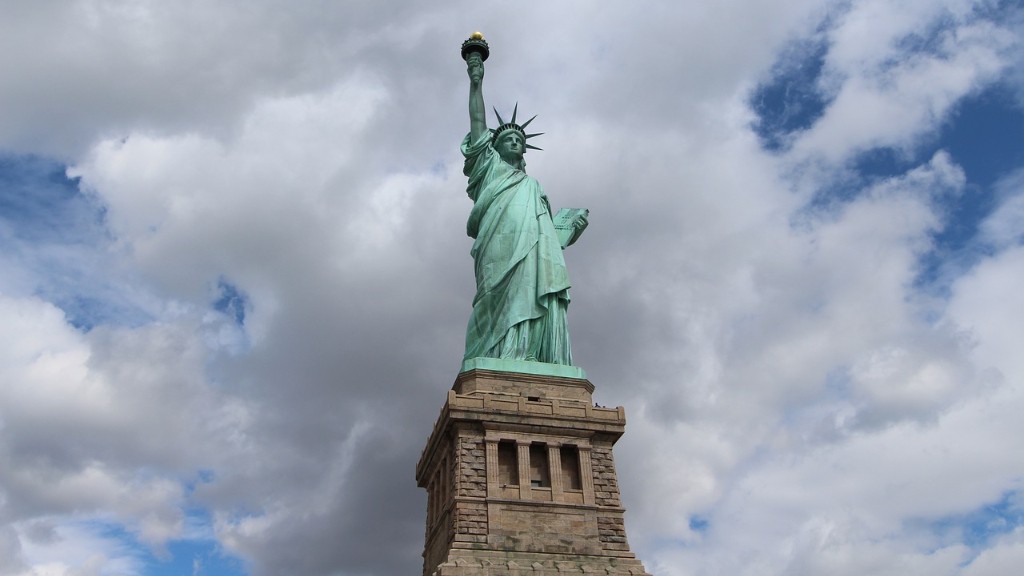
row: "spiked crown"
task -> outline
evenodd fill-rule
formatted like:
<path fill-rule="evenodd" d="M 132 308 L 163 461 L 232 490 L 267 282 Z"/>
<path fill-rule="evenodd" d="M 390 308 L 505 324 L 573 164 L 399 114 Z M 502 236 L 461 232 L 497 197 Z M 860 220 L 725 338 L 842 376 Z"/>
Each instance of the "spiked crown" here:
<path fill-rule="evenodd" d="M 496 143 L 501 134 L 510 130 L 514 130 L 522 136 L 527 149 L 542 150 L 542 149 L 525 142 L 527 139 L 544 134 L 540 133 L 527 134 L 524 129 L 537 117 L 535 115 L 521 125 L 516 123 L 518 103 L 516 103 L 510 122 L 505 122 L 495 108 L 493 108 L 499 124 L 497 128 L 491 130 L 492 134 L 492 144 Z"/>

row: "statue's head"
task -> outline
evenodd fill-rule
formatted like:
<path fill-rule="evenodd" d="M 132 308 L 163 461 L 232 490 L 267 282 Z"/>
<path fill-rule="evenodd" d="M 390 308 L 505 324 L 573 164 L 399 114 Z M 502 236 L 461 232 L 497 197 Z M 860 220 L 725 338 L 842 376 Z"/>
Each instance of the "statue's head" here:
<path fill-rule="evenodd" d="M 523 157 L 525 150 L 525 135 L 520 131 L 513 129 L 508 129 L 495 138 L 493 145 L 496 151 L 503 160 L 514 167 L 522 170 L 524 166 Z"/>
<path fill-rule="evenodd" d="M 527 134 L 524 130 L 536 116 L 531 118 L 520 126 L 516 121 L 518 104 L 516 105 L 510 122 L 505 122 L 495 108 L 495 114 L 498 120 L 499 126 L 492 130 L 492 145 L 498 153 L 501 158 L 511 165 L 520 169 L 524 169 L 523 155 L 527 149 L 542 150 L 525 142 L 530 138 L 541 135 L 543 133 Z"/>

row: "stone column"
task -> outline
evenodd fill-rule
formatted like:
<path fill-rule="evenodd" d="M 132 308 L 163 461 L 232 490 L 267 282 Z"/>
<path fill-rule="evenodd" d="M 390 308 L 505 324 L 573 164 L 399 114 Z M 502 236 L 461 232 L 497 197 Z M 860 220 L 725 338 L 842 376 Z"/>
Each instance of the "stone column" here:
<path fill-rule="evenodd" d="M 492 497 L 498 494 L 499 484 L 498 478 L 499 474 L 498 449 L 498 439 L 486 439 L 486 465 L 487 491 L 488 497 Z"/>
<path fill-rule="evenodd" d="M 527 500 L 532 499 L 532 486 L 530 476 L 530 456 L 529 451 L 531 443 L 517 440 L 516 444 L 517 448 L 517 459 L 519 478 L 520 499 Z"/>
<path fill-rule="evenodd" d="M 558 502 L 563 500 L 563 483 L 560 454 L 560 446 L 552 443 L 547 445 L 547 450 L 549 470 L 550 484 L 553 502 Z"/>
<path fill-rule="evenodd" d="M 593 471 L 590 446 L 579 446 L 580 469 L 583 492 L 584 504 L 589 505 L 593 505 L 595 501 L 593 477 Z"/>

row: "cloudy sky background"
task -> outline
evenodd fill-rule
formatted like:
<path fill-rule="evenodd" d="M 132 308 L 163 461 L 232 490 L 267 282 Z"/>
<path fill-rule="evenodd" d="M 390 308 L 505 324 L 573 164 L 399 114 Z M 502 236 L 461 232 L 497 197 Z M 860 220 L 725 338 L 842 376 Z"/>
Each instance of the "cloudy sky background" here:
<path fill-rule="evenodd" d="M 575 357 L 595 385 L 599 404 L 625 406 L 629 425 L 616 451 L 631 546 L 655 575 L 870 574 L 1005 575 L 1024 564 L 1024 9 L 1009 0 L 924 0 L 451 3 L 287 1 L 3 0 L 0 4 L 0 383 L 0 574 L 24 576 L 217 574 L 387 576 L 420 571 L 426 497 L 413 481 L 415 462 L 458 370 L 474 286 L 459 143 L 468 129 L 466 73 L 457 48 L 470 31 L 483 30 L 492 46 L 484 86 L 487 105 L 539 116 L 531 127 L 546 133 L 526 160 L 556 207 L 590 207 L 591 228 L 566 254 L 574 289 L 570 315 Z"/>

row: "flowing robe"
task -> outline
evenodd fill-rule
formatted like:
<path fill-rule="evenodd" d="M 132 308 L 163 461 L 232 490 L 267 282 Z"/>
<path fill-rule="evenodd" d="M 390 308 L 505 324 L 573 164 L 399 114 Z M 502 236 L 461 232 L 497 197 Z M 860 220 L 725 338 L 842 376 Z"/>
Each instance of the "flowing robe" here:
<path fill-rule="evenodd" d="M 465 359 L 487 357 L 535 361 L 572 365 L 566 314 L 570 285 L 561 246 L 553 224 L 548 200 L 537 181 L 504 161 L 491 145 L 489 131 L 475 141 L 465 138 L 461 146 L 465 159 L 464 172 L 469 181 L 467 191 L 474 204 L 467 223 L 467 234 L 475 240 L 471 252 L 474 259 L 477 289 L 467 330 Z"/>

